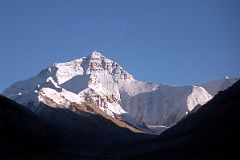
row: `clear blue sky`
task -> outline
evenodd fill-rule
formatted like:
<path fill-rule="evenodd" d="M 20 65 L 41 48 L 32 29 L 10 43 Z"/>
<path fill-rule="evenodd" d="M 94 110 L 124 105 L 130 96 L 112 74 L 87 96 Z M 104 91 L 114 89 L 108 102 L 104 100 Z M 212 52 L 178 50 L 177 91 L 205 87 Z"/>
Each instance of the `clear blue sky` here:
<path fill-rule="evenodd" d="M 97 50 L 107 57 L 117 61 L 127 70 L 138 79 L 150 82 L 170 84 L 171 85 L 181 85 L 192 84 L 229 75 L 230 77 L 239 76 L 240 72 L 240 0 L 37 0 L 0 0 L 0 90 L 2 90 L 17 80 L 22 80 L 37 74 L 42 69 L 56 62 L 62 62 L 78 58 L 86 55 L 93 50 Z"/>

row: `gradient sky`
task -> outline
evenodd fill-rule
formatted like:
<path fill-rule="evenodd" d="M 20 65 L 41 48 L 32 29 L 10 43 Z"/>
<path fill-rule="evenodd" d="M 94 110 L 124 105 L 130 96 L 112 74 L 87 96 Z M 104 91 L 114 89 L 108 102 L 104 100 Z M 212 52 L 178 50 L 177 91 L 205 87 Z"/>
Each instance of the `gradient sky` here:
<path fill-rule="evenodd" d="M 17 80 L 23 80 L 37 74 L 39 71 L 56 62 L 63 62 L 85 56 L 94 50 L 100 51 L 105 56 L 120 63 L 123 67 L 138 79 L 150 82 L 161 83 L 178 86 L 197 83 L 222 77 L 226 75 L 232 77 L 240 75 L 240 0 L 37 0 L 0 0 L 0 90 L 2 90 Z"/>

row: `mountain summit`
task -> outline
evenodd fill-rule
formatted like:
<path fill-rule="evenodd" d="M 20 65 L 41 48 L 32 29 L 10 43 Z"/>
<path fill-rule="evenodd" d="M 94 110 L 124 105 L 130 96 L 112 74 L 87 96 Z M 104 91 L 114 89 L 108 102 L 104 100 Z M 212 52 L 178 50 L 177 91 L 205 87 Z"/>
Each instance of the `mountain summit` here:
<path fill-rule="evenodd" d="M 219 80 L 208 82 L 218 84 L 213 88 L 206 83 L 200 85 L 179 87 L 174 87 L 143 82 L 137 80 L 117 63 L 107 58 L 97 51 L 94 51 L 86 57 L 83 57 L 69 62 L 61 63 L 57 63 L 43 70 L 34 77 L 23 81 L 16 82 L 4 91 L 5 95 L 19 103 L 30 108 L 37 108 L 41 102 L 51 107 L 69 109 L 75 112 L 79 111 L 79 106 L 84 106 L 89 105 L 99 109 L 111 117 L 120 119 L 135 126 L 139 126 L 141 124 L 145 124 L 154 129 L 159 126 L 169 127 L 177 123 L 184 116 L 198 105 L 203 105 L 213 97 L 217 92 L 230 86 L 238 79 L 231 79 Z M 86 111 L 92 111 L 92 109 L 80 107 Z"/>

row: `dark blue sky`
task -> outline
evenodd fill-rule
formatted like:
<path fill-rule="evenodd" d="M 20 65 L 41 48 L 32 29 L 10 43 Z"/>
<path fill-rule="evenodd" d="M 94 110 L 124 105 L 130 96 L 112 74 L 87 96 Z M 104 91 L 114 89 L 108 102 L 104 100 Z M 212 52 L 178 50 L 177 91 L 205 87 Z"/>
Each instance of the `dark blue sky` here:
<path fill-rule="evenodd" d="M 62 62 L 78 58 L 86 55 L 93 50 L 97 50 L 107 57 L 117 61 L 127 70 L 137 78 L 137 79 L 157 83 L 164 83 L 177 86 L 181 85 L 192 84 L 225 76 L 240 76 L 240 0 L 235 0 L 121 0 L 11 0 L 0 0 L 0 90 L 2 90 L 17 80 L 22 80 L 37 74 L 40 70 L 56 62 Z"/>

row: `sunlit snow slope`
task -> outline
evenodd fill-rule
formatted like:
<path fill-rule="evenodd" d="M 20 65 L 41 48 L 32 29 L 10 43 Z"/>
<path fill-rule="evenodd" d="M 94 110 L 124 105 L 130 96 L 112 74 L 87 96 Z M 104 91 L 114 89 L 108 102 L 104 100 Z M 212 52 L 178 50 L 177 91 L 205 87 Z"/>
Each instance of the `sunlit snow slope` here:
<path fill-rule="evenodd" d="M 164 128 L 174 125 L 177 122 L 197 105 L 202 105 L 211 99 L 219 91 L 225 89 L 233 84 L 237 79 L 233 79 L 225 78 L 196 86 L 174 87 L 143 82 L 137 80 L 117 63 L 103 56 L 100 52 L 95 51 L 86 57 L 63 63 L 57 63 L 43 70 L 36 76 L 26 80 L 16 82 L 4 91 L 4 94 L 15 101 L 28 107 L 37 107 L 40 102 L 52 107 L 69 108 L 70 110 L 72 105 L 87 103 L 95 106 L 105 112 L 110 116 L 117 118 L 120 118 L 135 126 L 144 123 L 150 126 L 165 126 Z"/>

